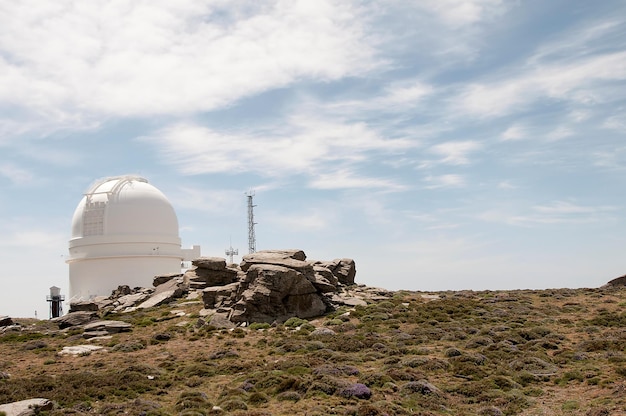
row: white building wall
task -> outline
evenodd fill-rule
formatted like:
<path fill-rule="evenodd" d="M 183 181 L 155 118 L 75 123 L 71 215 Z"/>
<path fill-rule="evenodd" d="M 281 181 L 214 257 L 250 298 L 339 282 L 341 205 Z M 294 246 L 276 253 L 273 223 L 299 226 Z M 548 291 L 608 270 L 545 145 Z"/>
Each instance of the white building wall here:
<path fill-rule="evenodd" d="M 94 258 L 70 263 L 70 300 L 87 299 L 102 295 L 107 296 L 120 285 L 127 285 L 131 287 L 152 287 L 153 277 L 160 274 L 176 273 L 180 272 L 181 259 L 179 257 L 147 256 L 142 257 L 134 256 L 122 257 L 115 257 Z"/>

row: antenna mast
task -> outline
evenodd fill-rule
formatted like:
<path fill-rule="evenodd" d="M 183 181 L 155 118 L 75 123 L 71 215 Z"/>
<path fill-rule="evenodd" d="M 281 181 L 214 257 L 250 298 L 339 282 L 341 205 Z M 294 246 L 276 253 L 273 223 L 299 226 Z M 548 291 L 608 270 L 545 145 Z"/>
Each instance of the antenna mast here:
<path fill-rule="evenodd" d="M 254 226 L 255 226 L 253 209 L 256 205 L 253 205 L 253 198 L 255 194 L 252 190 L 246 193 L 248 205 L 248 227 L 249 249 L 249 254 L 256 253 L 256 242 L 255 231 Z"/>
<path fill-rule="evenodd" d="M 234 255 L 238 255 L 238 249 L 234 249 L 232 246 L 232 241 L 230 241 L 230 247 L 225 250 L 225 254 L 229 257 L 229 264 L 233 264 L 233 257 Z"/>

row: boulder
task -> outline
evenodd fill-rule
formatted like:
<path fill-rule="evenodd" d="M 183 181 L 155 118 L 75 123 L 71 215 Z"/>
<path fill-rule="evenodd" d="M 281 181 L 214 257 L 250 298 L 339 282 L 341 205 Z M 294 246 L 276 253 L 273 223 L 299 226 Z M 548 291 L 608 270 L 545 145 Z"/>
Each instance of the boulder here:
<path fill-rule="evenodd" d="M 62 355 L 87 355 L 95 351 L 102 350 L 103 348 L 102 346 L 88 345 L 78 345 L 74 346 L 66 346 L 57 354 Z"/>
<path fill-rule="evenodd" d="M 224 306 L 224 303 L 234 303 L 235 297 L 239 288 L 240 284 L 238 282 L 223 286 L 214 286 L 203 289 L 202 296 L 204 308 L 208 309 L 212 309 L 220 306 Z"/>
<path fill-rule="evenodd" d="M 0 316 L 0 327 L 4 327 L 12 325 L 14 323 L 11 317 L 7 316 Z"/>
<path fill-rule="evenodd" d="M 182 297 L 188 291 L 188 286 L 182 277 L 172 279 L 161 285 L 157 286 L 153 294 L 147 299 L 137 306 L 138 309 L 154 307 L 170 302 L 175 299 Z"/>
<path fill-rule="evenodd" d="M 7 416 L 28 416 L 37 414 L 41 411 L 49 411 L 54 409 L 54 402 L 44 398 L 34 398 L 0 405 L 0 412 L 3 412 Z"/>
<path fill-rule="evenodd" d="M 121 311 L 125 309 L 133 306 L 138 303 L 142 302 L 148 298 L 152 293 L 139 292 L 137 293 L 131 294 L 120 297 L 117 301 L 117 304 L 114 309 L 116 311 Z"/>
<path fill-rule="evenodd" d="M 117 289 L 113 290 L 111 296 L 113 298 L 115 298 L 126 295 L 131 294 L 132 292 L 131 288 L 127 285 L 119 285 Z"/>
<path fill-rule="evenodd" d="M 216 257 L 201 257 L 192 261 L 192 265 L 199 269 L 207 270 L 220 271 L 226 269 L 226 261 L 224 258 Z"/>
<path fill-rule="evenodd" d="M 252 265 L 259 264 L 265 264 L 276 265 L 290 268 L 305 274 L 312 273 L 312 264 L 304 260 L 306 257 L 304 253 L 300 250 L 265 250 L 243 256 L 241 264 L 241 270 L 247 272 Z"/>
<path fill-rule="evenodd" d="M 187 271 L 184 276 L 185 280 L 189 282 L 189 286 L 194 289 L 203 289 L 207 287 L 227 285 L 237 281 L 238 279 L 238 273 L 237 269 L 229 268 L 218 270 L 197 267 Z"/>
<path fill-rule="evenodd" d="M 81 311 L 98 311 L 99 307 L 98 308 L 98 304 L 93 301 L 89 300 L 81 300 L 79 301 L 71 302 L 70 305 L 69 313 Z"/>
<path fill-rule="evenodd" d="M 154 276 L 153 281 L 153 286 L 156 287 L 169 281 L 175 278 L 181 277 L 183 275 L 180 273 L 173 273 L 171 274 L 167 274 Z"/>
<path fill-rule="evenodd" d="M 282 266 L 270 264 L 255 264 L 250 266 L 247 273 L 246 288 L 241 294 L 233 309 L 231 320 L 235 322 L 266 322 L 283 321 L 291 317 L 308 318 L 321 315 L 326 311 L 326 306 L 312 283 L 301 273 L 293 269 Z"/>
<path fill-rule="evenodd" d="M 603 287 L 608 288 L 613 288 L 617 287 L 626 286 L 626 275 L 613 279 L 605 284 Z"/>
<path fill-rule="evenodd" d="M 93 322 L 83 326 L 85 332 L 96 332 L 105 331 L 109 334 L 130 331 L 132 327 L 132 324 L 125 322 L 121 321 L 105 320 Z"/>
<path fill-rule="evenodd" d="M 333 261 L 337 263 L 337 265 L 332 271 L 337 278 L 340 283 L 347 286 L 355 284 L 355 278 L 356 272 L 355 263 L 353 259 L 343 258 L 345 259 L 337 259 Z"/>
<path fill-rule="evenodd" d="M 60 329 L 63 329 L 75 326 L 83 325 L 98 318 L 98 314 L 93 311 L 79 311 L 77 312 L 72 312 L 60 317 L 54 318 L 50 320 L 58 325 Z"/>
<path fill-rule="evenodd" d="M 235 328 L 236 324 L 232 322 L 232 321 L 228 319 L 228 315 L 223 313 L 214 313 L 209 319 L 208 324 L 216 328 L 221 329 L 230 329 Z"/>

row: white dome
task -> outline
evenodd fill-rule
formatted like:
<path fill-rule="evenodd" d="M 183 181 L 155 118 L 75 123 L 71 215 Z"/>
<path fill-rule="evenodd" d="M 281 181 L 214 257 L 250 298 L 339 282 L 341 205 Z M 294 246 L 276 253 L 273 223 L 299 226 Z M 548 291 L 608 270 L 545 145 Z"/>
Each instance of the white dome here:
<path fill-rule="evenodd" d="M 150 287 L 155 275 L 179 272 L 182 258 L 180 239 L 178 233 L 178 222 L 174 209 L 163 193 L 153 186 L 144 178 L 133 176 L 120 176 L 99 180 L 86 192 L 75 210 L 72 222 L 72 235 L 69 243 L 70 287 L 70 297 L 76 299 L 80 298 L 84 299 L 99 295 L 108 295 L 120 285 Z"/>
<path fill-rule="evenodd" d="M 106 178 L 96 182 L 86 193 L 76 208 L 72 222 L 72 239 L 98 235 L 112 236 L 119 235 L 157 235 L 178 237 L 178 222 L 174 209 L 163 193 L 153 186 L 145 178 L 130 176 Z"/>

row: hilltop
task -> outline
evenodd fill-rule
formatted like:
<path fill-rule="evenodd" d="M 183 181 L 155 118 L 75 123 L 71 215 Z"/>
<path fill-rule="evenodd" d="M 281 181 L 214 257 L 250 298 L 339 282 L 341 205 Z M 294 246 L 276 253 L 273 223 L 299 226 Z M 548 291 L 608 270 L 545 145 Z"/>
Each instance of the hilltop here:
<path fill-rule="evenodd" d="M 251 415 L 437 415 L 466 414 L 489 415 L 539 415 L 562 414 L 598 416 L 624 414 L 626 377 L 626 290 L 619 285 L 595 289 L 576 289 L 422 293 L 407 291 L 390 292 L 355 307 L 344 306 L 324 316 L 307 320 L 294 317 L 281 324 L 258 323 L 232 329 L 219 329 L 205 323 L 200 314 L 203 304 L 182 299 L 160 306 L 121 314 L 111 313 L 101 318 L 129 323 L 129 331 L 85 340 L 82 326 L 60 330 L 52 321 L 18 320 L 22 331 L 9 331 L 0 336 L 0 403 L 40 397 L 54 401 L 56 409 L 39 412 L 50 415 L 203 415 L 214 414 Z M 62 353 L 65 347 L 88 344 L 103 348 L 74 355 Z"/>

